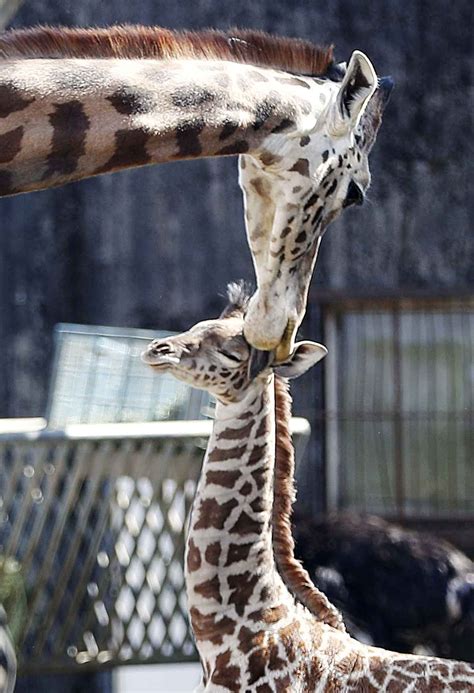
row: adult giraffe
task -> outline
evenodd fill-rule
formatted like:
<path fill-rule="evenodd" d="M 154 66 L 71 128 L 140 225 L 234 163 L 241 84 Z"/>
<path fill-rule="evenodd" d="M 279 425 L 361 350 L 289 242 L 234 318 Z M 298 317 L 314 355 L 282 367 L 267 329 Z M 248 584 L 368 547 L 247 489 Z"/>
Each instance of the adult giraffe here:
<path fill-rule="evenodd" d="M 388 78 L 378 81 L 369 59 L 356 50 L 347 67 L 335 65 L 331 48 L 253 31 L 178 33 L 154 27 L 124 26 L 105 29 L 36 28 L 9 32 L 0 36 L 0 196 L 42 189 L 120 169 L 179 159 L 240 154 L 240 182 L 245 198 L 246 225 L 257 276 L 257 290 L 247 312 L 245 333 L 249 342 L 257 348 L 272 350 L 280 344 L 279 357 L 290 352 L 297 326 L 304 315 L 307 292 L 322 232 L 346 205 L 361 203 L 370 180 L 367 160 L 392 83 Z"/>
<path fill-rule="evenodd" d="M 231 303 L 219 319 L 200 323 L 184 334 L 151 342 L 142 358 L 160 372 L 168 371 L 182 381 L 211 392 L 217 397 L 216 417 L 192 511 L 186 554 L 186 579 L 190 617 L 204 672 L 202 691 L 261 693 L 311 693 L 318 691 L 400 692 L 469 691 L 474 690 L 474 666 L 466 663 L 397 653 L 361 644 L 347 635 L 336 610 L 309 581 L 306 573 L 295 560 L 288 521 L 292 498 L 293 451 L 289 434 L 290 401 L 283 377 L 298 377 L 327 353 L 323 346 L 309 342 L 298 343 L 287 360 L 274 366 L 271 352 L 262 371 L 253 378 L 249 372 L 250 350 L 243 333 L 247 297 L 234 286 L 230 292 Z"/>

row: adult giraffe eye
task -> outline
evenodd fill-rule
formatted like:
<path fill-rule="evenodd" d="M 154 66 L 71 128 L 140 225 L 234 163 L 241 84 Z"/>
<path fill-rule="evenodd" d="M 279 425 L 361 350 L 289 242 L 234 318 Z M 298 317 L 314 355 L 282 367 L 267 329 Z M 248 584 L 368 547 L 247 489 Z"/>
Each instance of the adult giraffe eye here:
<path fill-rule="evenodd" d="M 346 197 L 343 204 L 343 207 L 347 207 L 353 205 L 362 205 L 364 201 L 364 193 L 362 189 L 358 184 L 351 180 L 349 184 Z"/>

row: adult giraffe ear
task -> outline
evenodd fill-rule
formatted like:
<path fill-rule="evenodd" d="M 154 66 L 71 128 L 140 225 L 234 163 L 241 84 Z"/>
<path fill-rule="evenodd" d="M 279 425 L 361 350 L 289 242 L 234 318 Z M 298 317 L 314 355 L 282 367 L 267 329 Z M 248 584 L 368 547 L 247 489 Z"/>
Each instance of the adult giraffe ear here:
<path fill-rule="evenodd" d="M 321 344 L 309 341 L 304 341 L 296 343 L 293 351 L 289 357 L 285 361 L 273 366 L 274 373 L 285 378 L 294 378 L 298 377 L 308 370 L 319 361 L 327 355 L 327 349 Z"/>
<path fill-rule="evenodd" d="M 365 54 L 359 51 L 354 51 L 350 59 L 346 72 L 336 99 L 333 127 L 335 134 L 343 134 L 349 130 L 353 130 L 358 124 L 361 116 L 378 85 L 377 75 L 370 61 Z"/>

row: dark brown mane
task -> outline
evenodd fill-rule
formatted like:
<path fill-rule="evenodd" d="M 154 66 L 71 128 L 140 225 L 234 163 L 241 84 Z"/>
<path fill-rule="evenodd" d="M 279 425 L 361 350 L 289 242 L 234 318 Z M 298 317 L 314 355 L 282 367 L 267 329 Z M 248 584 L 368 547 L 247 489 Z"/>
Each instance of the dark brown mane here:
<path fill-rule="evenodd" d="M 206 30 L 197 32 L 185 31 L 173 31 L 159 27 L 132 25 L 123 25 L 104 28 L 37 27 L 10 31 L 0 35 L 0 59 L 15 58 L 127 58 L 152 59 L 188 58 L 225 60 L 284 70 L 292 73 L 319 76 L 325 75 L 333 63 L 332 47 L 320 47 L 304 40 L 274 36 L 258 31 L 233 29 L 226 31 Z"/>
<path fill-rule="evenodd" d="M 295 497 L 294 482 L 294 450 L 290 434 L 291 400 L 287 381 L 275 376 L 276 441 L 274 496 L 272 519 L 273 531 L 273 549 L 278 571 L 289 591 L 321 621 L 344 632 L 345 627 L 340 613 L 329 601 L 325 595 L 314 586 L 308 573 L 294 556 L 294 543 L 291 526 L 292 505 Z"/>

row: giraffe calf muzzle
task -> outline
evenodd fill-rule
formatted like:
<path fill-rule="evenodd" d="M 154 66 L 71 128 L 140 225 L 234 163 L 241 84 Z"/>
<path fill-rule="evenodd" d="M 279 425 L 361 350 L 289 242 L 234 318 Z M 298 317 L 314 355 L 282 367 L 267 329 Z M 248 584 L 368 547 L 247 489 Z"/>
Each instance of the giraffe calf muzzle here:
<path fill-rule="evenodd" d="M 155 340 L 150 343 L 146 349 L 141 355 L 141 360 L 148 365 L 157 368 L 165 368 L 170 366 L 179 364 L 180 359 L 173 344 L 171 342 L 164 340 Z"/>

